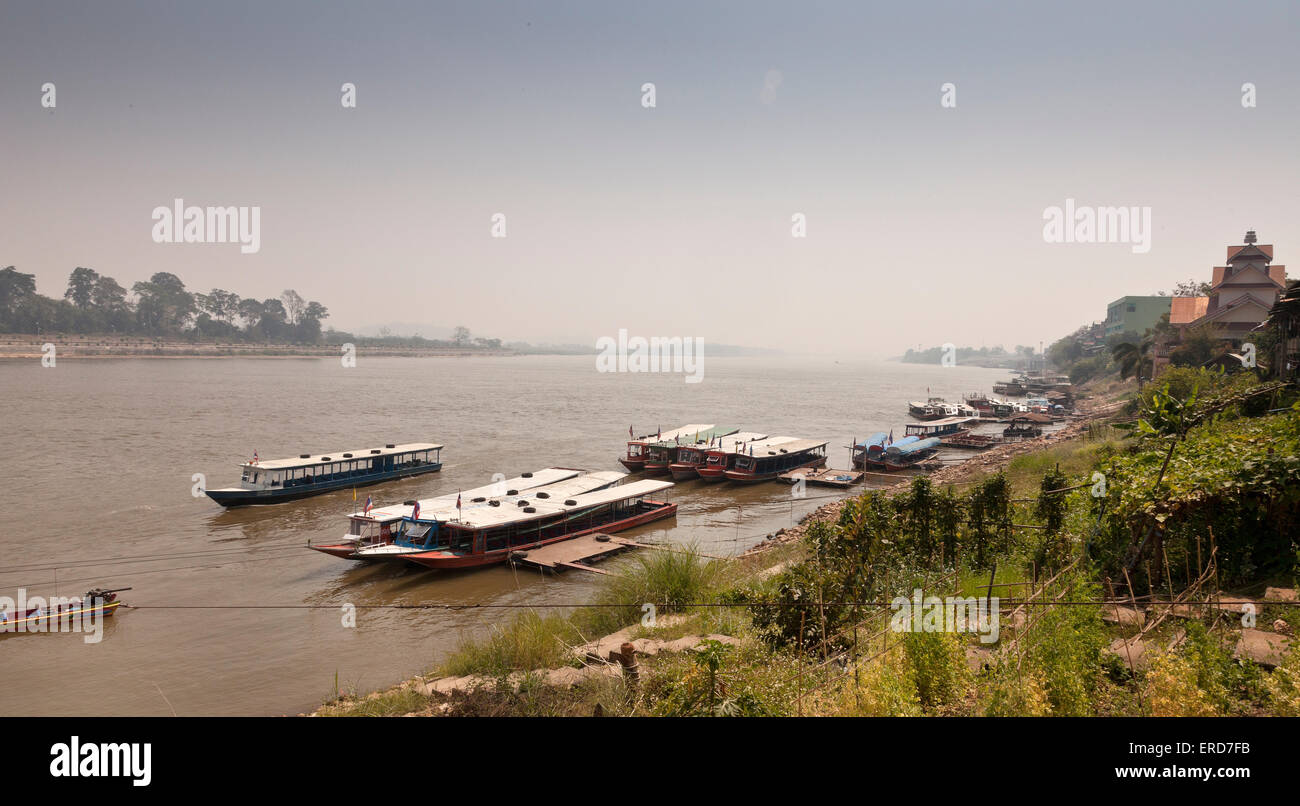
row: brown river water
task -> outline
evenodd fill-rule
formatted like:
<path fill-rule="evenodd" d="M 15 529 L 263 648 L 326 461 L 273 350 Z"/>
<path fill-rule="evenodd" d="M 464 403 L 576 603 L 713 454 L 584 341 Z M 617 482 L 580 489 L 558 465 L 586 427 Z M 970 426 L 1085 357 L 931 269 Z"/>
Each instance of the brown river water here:
<path fill-rule="evenodd" d="M 458 609 L 360 609 L 354 628 L 343 627 L 341 605 L 441 604 L 545 607 L 585 601 L 599 576 L 575 571 L 556 576 L 503 566 L 455 573 L 391 565 L 363 566 L 307 550 L 305 543 L 341 536 L 353 504 L 350 490 L 277 505 L 226 510 L 192 492 L 198 472 L 212 488 L 237 484 L 238 468 L 255 450 L 264 459 L 416 441 L 444 443 L 442 472 L 359 490 L 380 506 L 465 489 L 552 465 L 617 471 L 630 424 L 640 433 L 696 421 L 732 424 L 748 430 L 830 440 L 829 465 L 847 468 L 849 439 L 892 429 L 901 438 L 908 400 L 989 390 L 1006 370 L 792 357 L 707 358 L 702 383 L 687 384 L 682 374 L 597 373 L 594 357 L 368 358 L 361 354 L 351 369 L 334 359 L 61 359 L 49 369 L 36 360 L 0 362 L 0 411 L 4 412 L 5 460 L 0 468 L 0 595 L 73 595 L 94 587 L 134 587 L 121 598 L 132 607 L 107 620 L 102 642 L 87 645 L 78 634 L 15 635 L 0 638 L 0 715 L 270 715 L 308 712 L 336 690 L 382 688 L 434 666 L 464 637 L 478 635 L 515 612 L 505 606 Z M 641 540 L 693 543 L 709 554 L 736 555 L 840 493 L 809 486 L 807 499 L 794 499 L 787 484 L 711 484 L 681 483 L 662 496 L 679 504 L 677 517 L 623 533 Z"/>

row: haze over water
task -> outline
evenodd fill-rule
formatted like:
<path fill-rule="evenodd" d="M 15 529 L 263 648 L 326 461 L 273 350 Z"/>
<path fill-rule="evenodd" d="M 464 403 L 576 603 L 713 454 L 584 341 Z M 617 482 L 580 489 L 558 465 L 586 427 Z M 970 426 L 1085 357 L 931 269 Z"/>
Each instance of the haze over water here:
<path fill-rule="evenodd" d="M 680 374 L 598 374 L 593 357 L 367 358 L 363 353 L 352 370 L 331 359 L 60 360 L 54 369 L 33 360 L 0 362 L 0 409 L 6 412 L 9 454 L 0 469 L 6 504 L 0 510 L 0 595 L 51 595 L 77 595 L 92 587 L 134 587 L 121 598 L 134 607 L 107 620 L 103 642 L 87 646 L 78 635 L 29 635 L 0 638 L 0 668 L 14 684 L 0 688 L 0 714 L 279 714 L 309 711 L 339 688 L 376 689 L 429 669 L 467 636 L 515 612 L 504 608 L 452 610 L 359 610 L 355 630 L 341 627 L 341 605 L 439 604 L 548 606 L 585 601 L 597 579 L 574 571 L 555 578 L 502 566 L 457 574 L 397 566 L 363 566 L 306 550 L 305 543 L 339 537 L 354 506 L 350 490 L 273 506 L 224 510 L 204 497 L 192 497 L 193 473 L 204 473 L 210 488 L 236 484 L 239 464 L 257 451 L 262 459 L 426 440 L 445 444 L 442 472 L 357 491 L 383 505 L 480 486 L 498 472 L 511 476 L 552 465 L 617 470 L 630 424 L 640 433 L 694 421 L 732 424 L 748 430 L 830 440 L 830 467 L 847 467 L 849 440 L 879 430 L 902 433 L 908 399 L 987 390 L 1006 370 L 779 357 L 706 358 L 704 382 L 687 385 Z M 676 518 L 624 533 L 641 540 L 693 543 L 709 554 L 737 554 L 822 504 L 832 491 L 810 487 L 803 501 L 778 482 L 747 486 L 687 482 L 665 493 L 680 509 Z M 24 568 L 58 561 L 58 573 Z"/>

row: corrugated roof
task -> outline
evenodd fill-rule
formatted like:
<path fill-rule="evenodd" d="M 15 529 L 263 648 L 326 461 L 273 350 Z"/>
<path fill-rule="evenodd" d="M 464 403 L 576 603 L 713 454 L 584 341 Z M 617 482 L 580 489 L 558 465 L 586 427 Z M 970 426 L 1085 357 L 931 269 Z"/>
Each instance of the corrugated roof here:
<path fill-rule="evenodd" d="M 267 470 L 279 470 L 340 462 L 356 461 L 376 458 L 409 452 L 429 450 L 440 450 L 444 445 L 430 443 L 409 443 L 396 445 L 392 448 L 366 449 L 355 449 L 288 459 L 261 460 L 255 464 L 245 462 L 240 466 Z M 350 458 L 344 454 L 351 454 Z"/>
<path fill-rule="evenodd" d="M 1171 301 L 1170 324 L 1185 324 L 1199 318 L 1205 314 L 1208 306 L 1209 298 L 1204 296 L 1196 297 L 1174 297 Z"/>

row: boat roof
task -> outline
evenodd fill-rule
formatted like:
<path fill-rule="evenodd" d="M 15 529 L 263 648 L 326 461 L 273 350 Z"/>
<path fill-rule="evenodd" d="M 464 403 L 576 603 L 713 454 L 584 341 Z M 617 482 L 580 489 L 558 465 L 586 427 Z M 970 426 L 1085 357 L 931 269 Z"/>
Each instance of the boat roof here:
<path fill-rule="evenodd" d="M 741 453 L 743 447 L 745 455 L 748 455 L 748 451 L 751 446 L 757 451 L 770 446 L 781 445 L 794 441 L 795 437 L 777 436 L 775 437 L 768 437 L 745 444 L 737 444 L 732 446 L 714 449 L 714 452 L 731 453 Z"/>
<path fill-rule="evenodd" d="M 964 416 L 956 416 L 916 423 L 908 423 L 907 428 L 936 428 L 972 422 L 980 418 Z"/>
<path fill-rule="evenodd" d="M 693 440 L 695 432 L 702 432 L 715 428 L 715 424 L 689 424 L 679 428 L 661 432 L 655 432 L 637 437 L 629 442 L 654 442 L 671 441 L 676 437 L 683 437 L 690 436 Z"/>
<path fill-rule="evenodd" d="M 698 444 L 707 444 L 711 438 L 728 436 L 737 433 L 739 429 L 735 426 L 722 426 L 714 425 L 706 428 L 681 434 L 679 439 L 666 433 L 662 439 L 650 444 L 655 447 L 668 446 L 686 446 Z"/>
<path fill-rule="evenodd" d="M 481 509 L 485 510 L 516 506 L 518 501 L 525 499 L 532 501 L 562 500 L 593 491 L 614 484 L 627 477 L 627 473 L 615 471 L 595 471 L 553 483 L 526 488 L 507 487 L 507 490 L 515 490 L 515 495 L 491 495 L 492 486 L 470 498 L 460 493 L 462 504 L 459 512 L 456 507 L 457 496 L 444 496 L 432 502 L 428 507 L 421 501 L 420 521 L 439 520 L 443 521 L 466 517 L 467 512 Z M 412 514 L 412 508 L 402 506 L 402 515 L 408 517 Z M 491 506 L 492 499 L 501 502 L 498 507 Z M 547 498 L 538 498 L 542 492 Z M 473 498 L 484 498 L 475 502 Z"/>
<path fill-rule="evenodd" d="M 882 444 L 888 440 L 888 434 L 885 432 L 877 432 L 864 440 L 856 442 L 854 447 L 865 447 L 873 445 Z"/>
<path fill-rule="evenodd" d="M 462 508 L 472 505 L 472 498 L 487 497 L 502 489 L 522 492 L 546 488 L 581 476 L 583 471 L 571 468 L 550 467 L 531 473 L 528 477 L 520 476 L 500 482 L 425 499 L 419 499 L 421 510 L 433 513 L 449 507 L 454 512 L 457 497 L 462 498 Z M 348 514 L 350 518 L 380 522 L 397 520 L 410 515 L 412 510 L 410 505 L 399 504 L 373 508 L 369 516 L 356 512 Z M 611 471 L 604 471 L 588 475 L 605 478 L 611 475 L 622 477 L 627 475 Z"/>
<path fill-rule="evenodd" d="M 568 511 L 583 509 L 659 492 L 674 486 L 672 482 L 647 479 L 565 498 L 558 497 L 546 499 L 527 498 L 528 505 L 536 510 L 528 514 L 517 504 L 494 507 L 481 505 L 471 510 L 463 511 L 459 517 L 448 521 L 447 525 L 469 529 L 483 529 L 543 518 Z M 574 501 L 573 505 L 565 502 Z"/>
<path fill-rule="evenodd" d="M 775 455 L 782 453 L 790 453 L 803 451 L 818 447 L 828 445 L 828 440 L 803 439 L 788 437 L 780 437 L 781 442 L 774 443 L 770 442 L 766 445 L 761 446 L 757 444 L 754 445 L 754 456 Z M 745 453 L 748 455 L 748 448 Z"/>
<path fill-rule="evenodd" d="M 719 443 L 711 445 L 707 440 L 681 447 L 728 452 L 736 452 L 740 444 L 744 443 L 755 442 L 766 439 L 768 435 L 754 432 L 739 432 L 725 435 Z"/>
<path fill-rule="evenodd" d="M 269 470 L 278 470 L 310 466 L 327 462 L 360 460 L 412 452 L 443 449 L 444 445 L 432 443 L 405 443 L 376 449 L 368 448 L 334 452 L 284 459 L 260 460 L 256 463 L 248 462 L 242 463 L 241 467 Z M 344 456 L 351 453 L 350 457 Z"/>

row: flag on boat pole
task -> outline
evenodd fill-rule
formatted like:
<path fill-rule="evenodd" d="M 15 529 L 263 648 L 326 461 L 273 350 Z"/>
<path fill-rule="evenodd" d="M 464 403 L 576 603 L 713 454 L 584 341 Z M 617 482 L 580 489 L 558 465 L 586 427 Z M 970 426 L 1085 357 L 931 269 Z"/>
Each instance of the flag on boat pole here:
<path fill-rule="evenodd" d="M 418 500 L 416 500 L 413 506 L 413 509 L 411 517 L 413 521 L 417 520 L 419 517 L 420 509 L 420 505 Z"/>
<path fill-rule="evenodd" d="M 462 504 L 460 491 L 458 489 L 458 496 L 456 504 L 457 512 L 458 513 L 457 517 L 458 521 L 460 519 Z"/>
<path fill-rule="evenodd" d="M 364 508 L 363 512 L 365 515 L 369 515 L 371 511 L 373 506 L 372 497 L 368 495 Z"/>
<path fill-rule="evenodd" d="M 633 426 L 629 424 L 629 439 L 633 439 L 634 437 Z"/>

